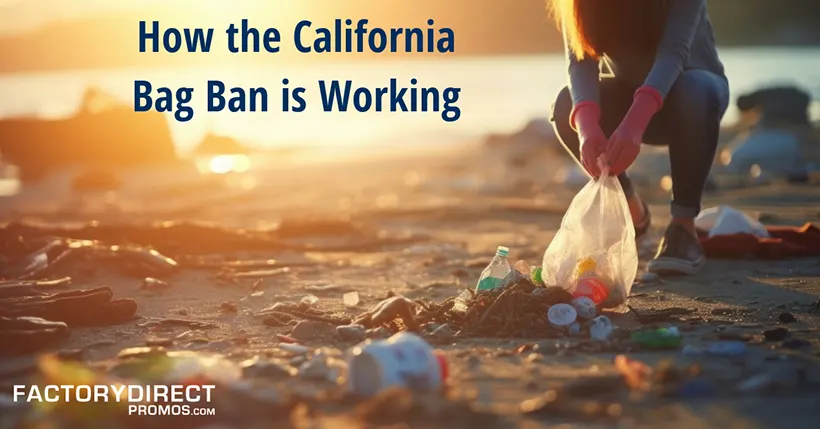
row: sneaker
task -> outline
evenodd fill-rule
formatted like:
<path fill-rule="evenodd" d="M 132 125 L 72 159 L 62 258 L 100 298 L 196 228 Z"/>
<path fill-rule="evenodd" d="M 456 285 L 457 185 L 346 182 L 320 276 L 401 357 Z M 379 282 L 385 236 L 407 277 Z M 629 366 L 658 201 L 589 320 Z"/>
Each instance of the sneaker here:
<path fill-rule="evenodd" d="M 704 252 L 697 238 L 691 235 L 683 226 L 673 223 L 667 229 L 660 243 L 658 251 L 654 259 L 647 264 L 647 271 L 659 274 L 694 274 L 700 271 L 705 262 L 705 257 Z"/>

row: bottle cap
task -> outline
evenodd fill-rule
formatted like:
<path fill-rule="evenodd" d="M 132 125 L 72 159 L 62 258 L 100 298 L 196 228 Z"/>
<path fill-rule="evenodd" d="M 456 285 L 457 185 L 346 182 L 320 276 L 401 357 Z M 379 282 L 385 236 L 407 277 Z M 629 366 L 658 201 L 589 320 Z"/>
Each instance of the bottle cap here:
<path fill-rule="evenodd" d="M 577 317 L 577 312 L 570 304 L 559 303 L 550 307 L 547 314 L 549 321 L 553 326 L 562 328 L 570 325 L 576 321 Z"/>
<path fill-rule="evenodd" d="M 434 354 L 436 358 L 438 363 L 442 381 L 446 381 L 449 376 L 449 367 L 448 362 L 446 357 L 443 353 L 439 351 L 435 351 Z"/>
<path fill-rule="evenodd" d="M 571 301 L 571 305 L 576 309 L 578 316 L 584 319 L 591 319 L 595 317 L 597 313 L 597 309 L 595 303 L 591 297 L 585 296 L 582 296 L 575 298 Z"/>
<path fill-rule="evenodd" d="M 509 248 L 502 246 L 498 246 L 497 249 L 496 255 L 505 257 L 508 256 L 509 252 Z"/>

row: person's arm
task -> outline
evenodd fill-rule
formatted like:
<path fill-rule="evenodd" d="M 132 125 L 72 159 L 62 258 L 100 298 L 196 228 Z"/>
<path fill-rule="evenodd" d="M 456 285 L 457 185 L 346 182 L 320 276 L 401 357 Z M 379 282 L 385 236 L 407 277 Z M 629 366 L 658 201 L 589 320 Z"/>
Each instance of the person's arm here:
<path fill-rule="evenodd" d="M 568 86 L 573 102 L 573 108 L 570 117 L 570 124 L 575 130 L 584 120 L 588 122 L 597 121 L 600 115 L 599 101 L 600 96 L 599 79 L 599 61 L 589 57 L 579 60 L 571 48 L 565 31 L 563 30 L 565 51 L 568 67 Z M 582 110 L 589 112 L 578 117 L 578 112 Z"/>
<path fill-rule="evenodd" d="M 657 110 L 659 110 L 672 87 L 682 73 L 690 54 L 691 45 L 703 15 L 703 11 L 706 6 L 706 0 L 669 0 L 666 21 L 656 54 L 654 64 L 646 78 L 643 86 L 636 91 L 636 96 L 642 93 L 652 96 L 657 103 Z"/>
<path fill-rule="evenodd" d="M 663 32 L 657 50 L 654 63 L 642 86 L 635 92 L 631 107 L 608 142 L 606 155 L 610 168 L 610 173 L 617 175 L 626 170 L 638 156 L 643 136 L 651 120 L 661 109 L 665 99 L 674 84 L 682 73 L 690 54 L 690 49 L 706 5 L 706 0 L 668 0 L 669 6 Z"/>

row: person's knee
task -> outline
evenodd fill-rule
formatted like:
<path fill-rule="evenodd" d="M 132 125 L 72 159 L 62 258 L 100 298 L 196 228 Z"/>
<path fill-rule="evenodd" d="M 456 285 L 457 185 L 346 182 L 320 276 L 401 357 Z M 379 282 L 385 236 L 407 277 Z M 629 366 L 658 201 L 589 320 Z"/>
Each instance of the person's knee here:
<path fill-rule="evenodd" d="M 687 117 L 700 114 L 714 116 L 719 120 L 726 108 L 728 92 L 721 87 L 723 83 L 717 76 L 707 71 L 697 70 L 691 70 L 683 72 L 673 86 L 663 106 Z"/>
<path fill-rule="evenodd" d="M 555 101 L 552 106 L 551 119 L 556 132 L 562 139 L 570 133 L 574 132 L 571 127 L 569 122 L 572 111 L 573 105 L 572 97 L 568 88 L 564 87 L 558 94 Z"/>

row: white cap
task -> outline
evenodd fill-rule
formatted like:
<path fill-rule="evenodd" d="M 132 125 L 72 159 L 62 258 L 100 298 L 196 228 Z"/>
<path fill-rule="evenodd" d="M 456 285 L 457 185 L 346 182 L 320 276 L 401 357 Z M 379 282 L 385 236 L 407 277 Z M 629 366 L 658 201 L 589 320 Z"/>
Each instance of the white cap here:
<path fill-rule="evenodd" d="M 554 327 L 567 327 L 576 321 L 577 317 L 577 312 L 570 304 L 559 303 L 550 307 L 547 313 L 548 320 Z"/>

